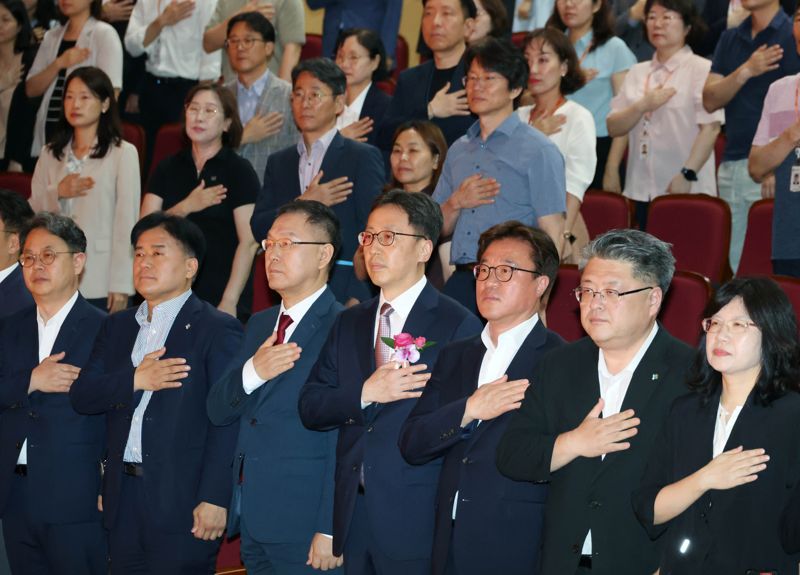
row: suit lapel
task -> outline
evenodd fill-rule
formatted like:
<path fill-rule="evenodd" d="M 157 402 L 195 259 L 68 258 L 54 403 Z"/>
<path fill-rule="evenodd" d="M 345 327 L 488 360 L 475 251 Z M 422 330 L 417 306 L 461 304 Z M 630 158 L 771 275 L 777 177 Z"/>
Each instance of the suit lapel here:
<path fill-rule="evenodd" d="M 333 174 L 337 173 L 337 168 L 340 168 L 342 164 L 342 150 L 344 143 L 344 137 L 337 132 L 331 142 L 324 156 L 320 169 L 325 175 L 323 179 L 327 181 L 331 179 Z"/>
<path fill-rule="evenodd" d="M 421 336 L 425 337 L 430 330 L 430 327 L 437 317 L 436 310 L 438 306 L 438 293 L 434 287 L 427 281 L 425 286 L 415 302 L 403 327 L 403 332 L 412 334 L 415 337 Z"/>
<path fill-rule="evenodd" d="M 38 356 L 39 342 L 38 336 L 37 307 L 29 308 L 19 326 L 19 336 L 16 342 L 17 349 L 21 349 L 21 358 L 25 358 L 21 365 L 28 366 L 35 366 L 39 364 Z M 35 345 L 28 345 L 28 342 L 35 342 Z"/>
<path fill-rule="evenodd" d="M 355 339 L 355 349 L 363 350 L 363 353 L 357 353 L 360 369 L 364 378 L 368 378 L 376 369 L 374 347 L 374 331 L 375 321 L 379 299 L 378 297 L 372 299 L 371 304 L 359 310 L 360 316 L 355 320 L 356 332 L 354 335 Z"/>
<path fill-rule="evenodd" d="M 86 306 L 90 305 L 79 295 L 77 300 L 67 316 L 57 336 L 52 349 L 52 353 L 59 353 L 72 346 L 70 344 L 78 341 L 78 335 L 80 326 L 87 313 Z M 69 359 L 67 356 L 64 361 L 69 364 Z"/>

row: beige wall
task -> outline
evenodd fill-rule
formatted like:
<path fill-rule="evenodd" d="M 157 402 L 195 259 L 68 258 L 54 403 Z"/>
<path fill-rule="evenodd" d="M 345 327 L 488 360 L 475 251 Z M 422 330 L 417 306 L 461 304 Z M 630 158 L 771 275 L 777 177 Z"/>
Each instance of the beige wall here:
<path fill-rule="evenodd" d="M 418 38 L 422 12 L 422 4 L 421 0 L 403 0 L 403 9 L 400 28 L 400 33 L 406 40 L 409 44 L 410 52 L 410 65 L 416 65 L 419 59 L 416 53 L 416 47 Z M 323 10 L 309 10 L 306 4 L 306 32 L 320 34 L 322 29 Z"/>

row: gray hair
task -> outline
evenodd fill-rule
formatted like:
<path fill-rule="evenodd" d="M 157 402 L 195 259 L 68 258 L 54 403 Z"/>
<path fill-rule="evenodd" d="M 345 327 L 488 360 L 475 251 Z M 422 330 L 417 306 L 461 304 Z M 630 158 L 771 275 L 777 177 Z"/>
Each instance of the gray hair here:
<path fill-rule="evenodd" d="M 33 217 L 28 223 L 20 235 L 20 245 L 23 246 L 28 235 L 35 229 L 43 229 L 49 233 L 62 239 L 72 251 L 85 254 L 87 243 L 86 237 L 83 231 L 72 218 L 62 215 L 49 212 L 40 212 Z"/>
<path fill-rule="evenodd" d="M 619 229 L 609 231 L 597 237 L 583 248 L 579 265 L 579 269 L 583 270 L 590 259 L 595 258 L 627 262 L 631 264 L 633 276 L 641 281 L 658 285 L 661 289 L 662 293 L 666 294 L 675 270 L 675 259 L 671 252 L 671 244 L 660 240 L 653 235 L 634 229 Z"/>

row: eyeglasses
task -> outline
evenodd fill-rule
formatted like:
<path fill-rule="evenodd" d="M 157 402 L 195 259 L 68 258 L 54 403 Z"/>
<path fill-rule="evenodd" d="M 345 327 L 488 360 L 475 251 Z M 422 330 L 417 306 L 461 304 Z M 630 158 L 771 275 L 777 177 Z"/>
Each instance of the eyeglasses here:
<path fill-rule="evenodd" d="M 707 333 L 718 333 L 722 331 L 723 327 L 727 326 L 729 333 L 733 335 L 739 335 L 745 332 L 750 327 L 758 327 L 753 321 L 739 320 L 725 321 L 714 318 L 704 318 L 701 323 L 703 330 Z"/>
<path fill-rule="evenodd" d="M 357 63 L 361 59 L 365 58 L 369 58 L 369 56 L 354 54 L 345 55 L 341 54 L 336 56 L 335 62 L 338 64 L 347 63 L 353 65 Z"/>
<path fill-rule="evenodd" d="M 377 238 L 378 243 L 383 246 L 389 246 L 393 244 L 396 235 L 420 238 L 421 239 L 427 239 L 423 235 L 403 233 L 385 230 L 374 233 L 365 231 L 358 234 L 358 243 L 363 246 L 368 246 L 372 244 L 373 240 Z"/>
<path fill-rule="evenodd" d="M 471 74 L 462 78 L 462 85 L 466 87 L 467 85 L 471 85 L 475 86 L 479 83 L 482 85 L 490 84 L 504 77 L 497 74 L 489 74 L 484 76 L 480 76 Z"/>
<path fill-rule="evenodd" d="M 201 114 L 205 117 L 209 118 L 214 116 L 219 113 L 219 109 L 214 106 L 203 106 L 195 104 L 189 104 L 185 109 L 187 115 L 192 115 L 198 118 Z"/>
<path fill-rule="evenodd" d="M 654 24 L 658 22 L 668 25 L 681 19 L 680 15 L 669 14 L 665 14 L 660 17 L 652 13 L 647 15 L 646 20 L 647 23 Z"/>
<path fill-rule="evenodd" d="M 226 40 L 224 44 L 226 49 L 230 48 L 231 46 L 238 49 L 240 47 L 246 50 L 250 49 L 256 42 L 266 43 L 266 41 L 259 38 L 247 37 L 245 38 L 231 38 Z"/>
<path fill-rule="evenodd" d="M 268 239 L 262 240 L 261 245 L 264 251 L 268 252 L 272 250 L 276 247 L 278 247 L 282 250 L 287 250 L 296 245 L 324 245 L 331 242 L 296 241 L 286 238 L 283 238 L 275 240 Z"/>
<path fill-rule="evenodd" d="M 292 103 L 301 103 L 308 102 L 313 105 L 319 105 L 323 99 L 334 96 L 333 94 L 329 94 L 319 91 L 312 91 L 307 93 L 301 90 L 292 91 L 291 98 Z"/>
<path fill-rule="evenodd" d="M 623 292 L 617 290 L 611 289 L 594 290 L 590 288 L 579 286 L 573 290 L 577 301 L 583 304 L 588 304 L 592 302 L 595 296 L 600 296 L 600 303 L 606 303 L 612 305 L 617 304 L 621 297 L 641 292 L 647 290 L 656 288 L 653 286 L 648 286 Z"/>
<path fill-rule="evenodd" d="M 510 281 L 513 275 L 514 271 L 524 271 L 541 277 L 541 272 L 534 270 L 530 270 L 508 265 L 489 266 L 482 264 L 474 265 L 473 274 L 477 281 L 484 281 L 488 280 L 490 273 L 493 270 L 496 279 L 501 282 L 506 282 Z"/>
<path fill-rule="evenodd" d="M 26 253 L 22 254 L 19 259 L 19 262 L 21 266 L 26 268 L 34 266 L 37 260 L 41 262 L 45 266 L 51 265 L 59 254 L 74 254 L 80 252 L 68 251 L 61 251 L 61 252 L 49 249 L 45 249 L 40 254 Z"/>

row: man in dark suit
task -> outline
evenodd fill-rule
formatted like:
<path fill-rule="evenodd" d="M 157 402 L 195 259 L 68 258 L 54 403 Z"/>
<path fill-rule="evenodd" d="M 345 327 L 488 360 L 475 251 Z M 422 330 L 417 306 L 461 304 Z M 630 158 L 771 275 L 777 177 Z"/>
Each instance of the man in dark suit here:
<path fill-rule="evenodd" d="M 477 12 L 474 0 L 424 0 L 421 29 L 423 38 L 432 51 L 433 58 L 400 74 L 391 104 L 385 115 L 378 140 L 379 147 L 386 152 L 390 151 L 394 132 L 402 122 L 414 119 L 432 120 L 442 131 L 449 146 L 465 133 L 476 118 L 470 114 L 463 82 L 466 72 L 463 58 L 466 48 L 465 37 L 472 29 Z"/>
<path fill-rule="evenodd" d="M 71 218 L 42 212 L 23 230 L 21 262 L 25 281 L 36 304 L 0 321 L 0 501 L 5 543 L 12 573 L 31 575 L 58 573 L 106 574 L 107 570 L 106 536 L 98 508 L 104 441 L 104 417 L 78 414 L 71 407 L 67 393 L 88 359 L 105 314 L 88 303 L 78 292 L 79 279 L 86 262 L 86 236 Z"/>
<path fill-rule="evenodd" d="M 364 228 L 372 199 L 381 191 L 385 176 L 381 154 L 376 148 L 341 136 L 336 129 L 336 117 L 343 111 L 346 82 L 344 73 L 329 59 L 313 59 L 301 62 L 292 72 L 293 87 L 292 110 L 295 121 L 303 136 L 296 146 L 291 146 L 270 155 L 264 174 L 263 186 L 256 202 L 251 222 L 254 237 L 263 239 L 275 218 L 279 207 L 298 198 L 319 201 L 332 208 L 340 221 L 343 237 L 342 253 L 331 274 L 330 287 L 341 303 L 364 301 L 370 296 L 369 287 L 354 276 L 352 260 L 357 247 L 356 236 Z"/>
<path fill-rule="evenodd" d="M 488 322 L 481 335 L 450 344 L 441 352 L 433 375 L 401 431 L 400 452 L 409 463 L 420 464 L 444 456 L 437 497 L 432 573 L 528 575 L 538 574 L 546 486 L 509 480 L 498 472 L 495 462 L 496 448 L 512 414 L 518 408 L 532 379 L 532 370 L 544 353 L 563 344 L 561 337 L 545 328 L 538 316 L 542 297 L 546 295 L 558 272 L 559 258 L 553 241 L 542 231 L 514 221 L 492 226 L 480 236 L 476 270 L 478 310 Z"/>
<path fill-rule="evenodd" d="M 242 328 L 236 320 L 195 297 L 190 289 L 205 252 L 204 234 L 192 221 L 157 211 L 137 222 L 130 235 L 135 252 L 133 276 L 135 289 L 145 300 L 140 306 L 109 316 L 102 328 L 87 365 L 69 392 L 74 407 L 81 413 L 106 413 L 106 462 L 103 483 L 104 525 L 110 530 L 109 547 L 112 573 L 185 574 L 214 573 L 215 558 L 226 522 L 226 509 L 231 499 L 230 464 L 238 428 L 212 426 L 206 412 L 206 398 L 212 383 L 221 377 L 240 344 Z"/>
<path fill-rule="evenodd" d="M 658 567 L 659 543 L 651 540 L 634 515 L 630 496 L 638 486 L 654 442 L 674 399 L 686 390 L 684 376 L 694 352 L 655 322 L 675 267 L 669 245 L 644 232 L 628 229 L 611 231 L 595 239 L 584 249 L 581 282 L 575 291 L 580 302 L 581 322 L 589 337 L 555 350 L 539 361 L 521 407 L 511 421 L 497 449 L 497 466 L 505 476 L 518 481 L 550 482 L 543 533 L 542 574 L 591 573 L 605 575 L 638 575 L 654 573 Z"/>
<path fill-rule="evenodd" d="M 19 235 L 25 224 L 34 214 L 27 201 L 18 194 L 10 190 L 0 189 L 0 244 L 0 304 L 0 318 L 11 315 L 22 309 L 33 305 L 34 301 L 24 282 L 22 271 L 19 265 L 18 260 L 20 253 L 20 240 Z"/>
<path fill-rule="evenodd" d="M 343 312 L 335 323 L 299 399 L 300 417 L 308 428 L 323 430 L 339 429 L 333 518 L 334 554 L 344 554 L 346 574 L 429 574 L 434 520 L 434 502 L 441 460 L 414 467 L 402 460 L 397 444 L 400 429 L 428 380 L 440 350 L 447 342 L 479 333 L 480 322 L 456 302 L 438 293 L 424 278 L 425 266 L 437 242 L 442 223 L 441 211 L 428 195 L 393 190 L 376 199 L 364 232 L 359 235 L 370 279 L 382 289 L 379 296 Z M 410 336 L 437 342 L 399 364 L 383 338 L 406 339 Z"/>
<path fill-rule="evenodd" d="M 240 421 L 238 442 L 233 461 L 234 494 L 228 521 L 228 537 L 241 530 L 241 554 L 248 572 L 254 575 L 309 573 L 314 569 L 335 569 L 343 561 L 332 554 L 332 518 L 336 435 L 334 431 L 320 432 L 304 429 L 297 412 L 298 397 L 334 321 L 342 308 L 326 284 L 341 238 L 338 222 L 331 209 L 319 202 L 298 200 L 282 207 L 265 240 L 266 273 L 271 288 L 281 296 L 282 303 L 252 317 L 248 323 L 243 347 L 226 375 L 214 384 L 207 402 L 209 416 L 214 424 L 224 425 Z"/>

